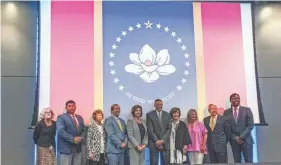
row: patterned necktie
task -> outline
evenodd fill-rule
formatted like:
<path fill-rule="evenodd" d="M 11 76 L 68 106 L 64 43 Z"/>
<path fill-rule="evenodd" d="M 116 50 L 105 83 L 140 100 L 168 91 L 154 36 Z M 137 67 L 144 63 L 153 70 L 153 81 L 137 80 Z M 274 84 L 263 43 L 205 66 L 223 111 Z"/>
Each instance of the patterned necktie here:
<path fill-rule="evenodd" d="M 119 119 L 117 119 L 117 122 L 119 127 L 122 132 L 123 130 L 122 129 L 122 125 Z"/>
<path fill-rule="evenodd" d="M 237 123 L 238 114 L 238 110 L 236 106 L 234 109 L 234 118 Z"/>
<path fill-rule="evenodd" d="M 76 128 L 78 128 L 78 124 L 76 120 L 74 115 L 71 115 L 74 122 Z"/>
<path fill-rule="evenodd" d="M 211 117 L 211 122 L 210 127 L 213 132 L 215 126 L 214 117 Z"/>

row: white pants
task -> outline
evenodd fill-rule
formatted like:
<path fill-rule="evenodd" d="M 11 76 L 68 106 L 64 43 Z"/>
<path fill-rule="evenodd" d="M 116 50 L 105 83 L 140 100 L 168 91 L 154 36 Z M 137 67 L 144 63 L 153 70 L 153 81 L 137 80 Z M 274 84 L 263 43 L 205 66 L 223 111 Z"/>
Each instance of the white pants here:
<path fill-rule="evenodd" d="M 204 154 L 203 154 L 199 152 L 188 152 L 188 156 L 190 163 L 190 164 L 194 165 L 195 164 L 202 164 L 203 162 Z"/>

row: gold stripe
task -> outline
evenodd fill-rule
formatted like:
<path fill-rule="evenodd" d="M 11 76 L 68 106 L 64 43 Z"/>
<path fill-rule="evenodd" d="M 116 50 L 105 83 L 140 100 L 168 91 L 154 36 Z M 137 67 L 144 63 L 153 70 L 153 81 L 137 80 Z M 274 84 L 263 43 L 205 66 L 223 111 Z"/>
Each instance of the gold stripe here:
<path fill-rule="evenodd" d="M 102 22 L 102 1 L 94 1 L 94 48 L 94 109 L 99 109 L 103 110 L 103 49 Z"/>
<path fill-rule="evenodd" d="M 197 2 L 194 2 L 193 5 L 194 25 L 195 42 L 196 70 L 197 83 L 198 109 L 198 116 L 199 120 L 202 120 L 204 117 L 204 110 L 206 106 L 206 99 L 205 80 L 204 65 L 204 61 L 203 42 L 202 21 L 201 7 L 201 3 Z"/>

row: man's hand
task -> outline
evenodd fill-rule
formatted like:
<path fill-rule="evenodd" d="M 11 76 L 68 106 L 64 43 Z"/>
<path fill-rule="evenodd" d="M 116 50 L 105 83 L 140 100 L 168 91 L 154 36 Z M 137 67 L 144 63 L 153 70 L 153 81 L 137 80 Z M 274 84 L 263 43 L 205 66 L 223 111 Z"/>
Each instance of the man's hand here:
<path fill-rule="evenodd" d="M 74 143 L 77 144 L 81 141 L 81 137 L 78 136 L 74 138 Z"/>
<path fill-rule="evenodd" d="M 137 150 L 142 151 L 142 147 L 139 145 L 135 148 L 137 148 Z"/>
<path fill-rule="evenodd" d="M 240 138 L 242 137 L 237 136 L 234 138 L 235 140 L 238 144 L 242 144 L 244 141 Z"/>
<path fill-rule="evenodd" d="M 121 146 L 121 148 L 126 148 L 126 144 L 124 143 L 122 143 Z"/>
<path fill-rule="evenodd" d="M 141 147 L 141 151 L 144 151 L 146 147 L 147 146 L 143 144 Z"/>
<path fill-rule="evenodd" d="M 155 146 L 160 146 L 161 144 L 160 140 L 157 140 L 155 144 L 157 145 Z"/>
<path fill-rule="evenodd" d="M 157 146 L 157 150 L 160 151 L 162 151 L 164 149 L 163 146 Z"/>
<path fill-rule="evenodd" d="M 164 141 L 162 140 L 158 140 L 157 142 L 156 140 L 156 145 L 159 146 L 163 145 L 164 143 Z"/>
<path fill-rule="evenodd" d="M 239 136 L 235 136 L 234 139 L 236 142 L 240 141 L 241 140 Z"/>

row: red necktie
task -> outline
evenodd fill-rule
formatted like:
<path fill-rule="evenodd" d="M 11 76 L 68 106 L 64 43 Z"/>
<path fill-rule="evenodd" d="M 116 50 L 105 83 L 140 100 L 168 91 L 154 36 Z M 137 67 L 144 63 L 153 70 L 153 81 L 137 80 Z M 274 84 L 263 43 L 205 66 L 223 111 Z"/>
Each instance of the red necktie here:
<path fill-rule="evenodd" d="M 78 128 L 78 124 L 74 115 L 71 115 L 74 122 L 76 128 Z"/>

